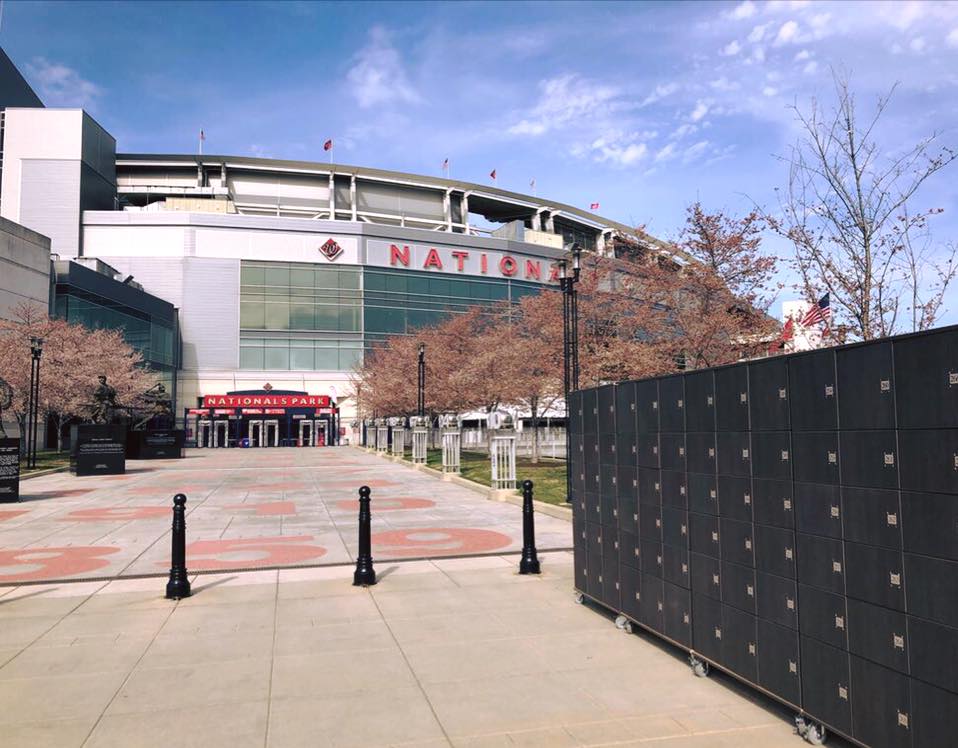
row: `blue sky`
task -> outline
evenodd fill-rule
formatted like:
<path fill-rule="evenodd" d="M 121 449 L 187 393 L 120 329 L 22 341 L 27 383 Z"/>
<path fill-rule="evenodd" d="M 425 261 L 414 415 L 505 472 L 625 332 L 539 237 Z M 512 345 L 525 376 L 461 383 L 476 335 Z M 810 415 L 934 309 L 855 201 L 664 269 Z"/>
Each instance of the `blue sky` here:
<path fill-rule="evenodd" d="M 849 71 L 861 106 L 867 108 L 896 81 L 900 85 L 877 136 L 891 150 L 938 130 L 946 143 L 958 146 L 958 4 L 917 3 L 751 2 L 724 3 L 350 3 L 5 3 L 0 42 L 49 106 L 85 106 L 115 137 L 124 152 L 193 152 L 202 127 L 206 152 L 324 161 L 323 140 L 335 139 L 334 161 L 437 175 L 448 156 L 453 177 L 485 183 L 495 167 L 501 187 L 527 193 L 534 177 L 539 195 L 584 207 L 599 201 L 601 214 L 672 239 L 681 227 L 686 204 L 698 198 L 709 208 L 744 213 L 754 204 L 774 207 L 774 188 L 785 184 L 787 168 L 776 159 L 798 135 L 790 105 L 830 96 L 832 66 Z M 920 193 L 914 206 L 945 208 L 933 225 L 936 242 L 958 240 L 958 166 L 954 165 Z M 958 295 L 955 291 L 948 320 L 958 322 Z M 776 252 L 788 249 L 769 239 Z"/>

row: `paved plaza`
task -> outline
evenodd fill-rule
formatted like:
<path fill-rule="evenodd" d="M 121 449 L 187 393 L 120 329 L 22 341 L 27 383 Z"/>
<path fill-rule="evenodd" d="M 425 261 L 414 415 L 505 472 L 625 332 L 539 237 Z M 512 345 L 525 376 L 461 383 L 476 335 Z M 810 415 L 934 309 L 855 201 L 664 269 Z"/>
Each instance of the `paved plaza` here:
<path fill-rule="evenodd" d="M 6 748 L 198 746 L 202 748 L 368 746 L 657 746 L 672 748 L 793 748 L 800 744 L 786 714 L 720 675 L 696 679 L 681 655 L 650 638 L 618 631 L 608 616 L 572 601 L 571 553 L 542 553 L 542 577 L 519 577 L 516 555 L 379 563 L 380 584 L 368 589 L 351 587 L 351 568 L 340 566 L 195 576 L 193 597 L 175 603 L 162 598 L 162 579 L 129 579 L 0 588 L 0 741 Z"/>
<path fill-rule="evenodd" d="M 373 557 L 381 560 L 505 552 L 522 549 L 520 509 L 512 505 L 490 501 L 476 492 L 354 448 L 188 450 L 185 460 L 128 461 L 125 476 L 81 477 L 59 473 L 22 481 L 20 504 L 0 504 L 0 583 L 76 580 L 163 573 L 169 569 L 172 496 L 178 492 L 187 494 L 187 566 L 193 572 L 271 567 L 350 563 L 357 550 L 358 489 L 363 483 L 372 487 Z M 541 514 L 537 516 L 537 544 L 546 550 L 572 547 L 571 523 Z"/>

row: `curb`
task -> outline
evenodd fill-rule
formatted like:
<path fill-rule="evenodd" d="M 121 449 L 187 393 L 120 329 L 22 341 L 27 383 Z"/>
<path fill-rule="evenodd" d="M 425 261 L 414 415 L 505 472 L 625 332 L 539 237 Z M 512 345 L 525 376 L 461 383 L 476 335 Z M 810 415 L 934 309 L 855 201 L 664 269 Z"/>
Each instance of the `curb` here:
<path fill-rule="evenodd" d="M 69 466 L 63 466 L 58 468 L 53 468 L 42 470 L 32 472 L 28 474 L 21 474 L 20 479 L 21 481 L 53 474 L 69 471 Z"/>

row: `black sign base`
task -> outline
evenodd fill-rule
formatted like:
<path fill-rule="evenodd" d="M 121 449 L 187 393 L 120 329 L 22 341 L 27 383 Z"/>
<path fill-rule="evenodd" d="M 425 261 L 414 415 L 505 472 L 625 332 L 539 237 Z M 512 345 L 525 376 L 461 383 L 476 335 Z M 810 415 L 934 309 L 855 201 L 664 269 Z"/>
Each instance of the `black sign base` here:
<path fill-rule="evenodd" d="M 20 440 L 16 438 L 0 438 L 0 503 L 16 502 L 20 501 L 19 492 L 20 463 L 19 459 Z"/>
<path fill-rule="evenodd" d="M 115 475 L 125 473 L 126 437 L 124 426 L 119 425 L 82 424 L 71 426 L 71 453 L 70 466 L 71 472 L 78 476 L 103 475 Z"/>

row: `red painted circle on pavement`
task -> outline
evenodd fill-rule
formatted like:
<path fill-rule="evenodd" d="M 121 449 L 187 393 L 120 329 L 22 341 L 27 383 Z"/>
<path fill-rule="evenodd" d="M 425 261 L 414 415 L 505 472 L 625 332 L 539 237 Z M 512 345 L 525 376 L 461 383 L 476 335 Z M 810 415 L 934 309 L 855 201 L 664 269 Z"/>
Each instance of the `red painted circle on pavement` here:
<path fill-rule="evenodd" d="M 280 502 L 254 503 L 226 505 L 222 507 L 224 510 L 239 511 L 251 511 L 256 516 L 272 516 L 295 515 L 296 511 L 295 503 L 291 501 L 278 501 Z"/>
<path fill-rule="evenodd" d="M 110 561 L 104 557 L 119 551 L 119 547 L 92 547 L 74 546 L 64 547 L 14 549 L 0 549 L 0 582 L 29 581 L 51 579 L 91 572 L 108 565 Z"/>
<path fill-rule="evenodd" d="M 288 565 L 301 563 L 322 557 L 328 552 L 326 548 L 311 544 L 314 536 L 284 536 L 195 541 L 186 547 L 188 570 L 226 570 L 252 567 Z M 157 566 L 168 566 L 168 563 L 158 563 Z"/>
<path fill-rule="evenodd" d="M 317 478 L 317 486 L 321 489 L 329 489 L 333 490 L 344 489 L 352 489 L 357 491 L 363 484 L 372 488 L 386 488 L 400 485 L 391 481 L 378 479 L 350 481 L 327 481 Z"/>
<path fill-rule="evenodd" d="M 145 507 L 121 507 L 92 508 L 73 511 L 58 519 L 62 521 L 98 521 L 109 520 L 122 521 L 172 516 L 172 508 L 151 506 Z"/>
<path fill-rule="evenodd" d="M 4 511 L 0 511 L 0 522 L 12 519 L 18 516 L 29 513 L 30 510 L 6 510 Z"/>
<path fill-rule="evenodd" d="M 395 530 L 378 533 L 372 536 L 372 541 L 375 551 L 374 555 L 394 557 L 427 556 L 490 552 L 510 545 L 513 541 L 509 536 L 490 530 L 471 528 L 414 528 L 416 529 Z"/>
<path fill-rule="evenodd" d="M 371 503 L 371 508 L 373 512 L 380 511 L 385 511 L 428 508 L 436 506 L 436 502 L 428 499 L 418 498 L 406 498 L 398 497 L 394 498 L 375 499 Z M 359 504 L 358 500 L 341 500 L 334 503 L 336 507 L 343 510 L 359 512 Z"/>

